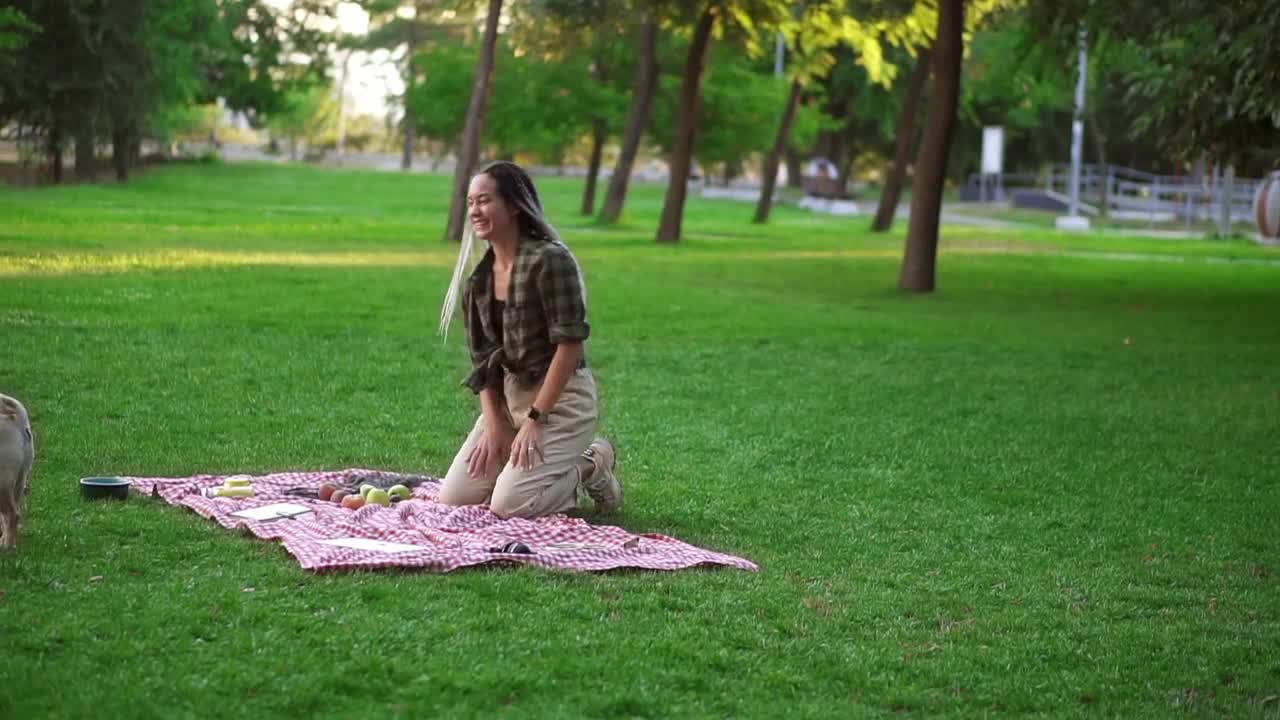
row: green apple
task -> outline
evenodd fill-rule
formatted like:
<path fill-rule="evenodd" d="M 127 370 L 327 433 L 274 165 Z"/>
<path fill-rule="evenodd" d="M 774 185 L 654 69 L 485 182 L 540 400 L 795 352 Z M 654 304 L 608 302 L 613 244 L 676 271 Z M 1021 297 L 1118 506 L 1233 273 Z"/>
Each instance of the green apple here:
<path fill-rule="evenodd" d="M 388 507 L 391 503 L 391 497 L 388 491 L 376 488 L 369 491 L 365 497 L 366 502 L 370 504 L 375 504 Z"/>
<path fill-rule="evenodd" d="M 398 484 L 389 488 L 388 492 L 391 496 L 398 497 L 405 500 L 409 499 L 411 496 L 411 490 L 406 486 L 402 484 Z"/>
<path fill-rule="evenodd" d="M 359 493 L 362 498 L 367 498 L 367 496 L 370 491 L 378 489 L 377 487 L 371 484 L 366 483 L 361 485 L 359 489 Z"/>

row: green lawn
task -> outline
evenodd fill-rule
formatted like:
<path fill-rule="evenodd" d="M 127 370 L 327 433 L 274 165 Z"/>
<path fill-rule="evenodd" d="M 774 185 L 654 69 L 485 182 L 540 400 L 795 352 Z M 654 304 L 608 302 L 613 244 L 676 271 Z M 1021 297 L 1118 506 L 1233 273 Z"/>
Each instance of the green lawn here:
<path fill-rule="evenodd" d="M 628 504 L 614 523 L 753 558 L 762 569 L 575 575 L 515 568 L 309 576 L 278 546 L 227 532 L 191 513 L 150 500 L 88 505 L 79 499 L 76 478 L 92 474 L 178 475 L 360 466 L 441 474 L 473 418 L 459 329 L 444 346 L 433 330 L 454 250 L 440 242 L 448 177 L 214 165 L 151 171 L 128 185 L 0 192 L 0 390 L 24 399 L 33 413 L 39 456 L 19 553 L 0 558 L 0 718 L 235 716 L 843 717 L 917 715 L 1280 717 L 1280 252 L 1247 244 L 945 228 L 937 294 L 910 297 L 894 291 L 903 228 L 884 238 L 866 233 L 867 218 L 831 218 L 779 207 L 770 226 L 750 225 L 751 204 L 690 200 L 682 245 L 652 245 L 661 189 L 637 186 L 622 227 L 607 229 L 575 216 L 578 181 L 540 179 L 548 209 L 585 266 L 594 332 L 587 351 L 602 389 L 606 429 L 618 443 Z"/>

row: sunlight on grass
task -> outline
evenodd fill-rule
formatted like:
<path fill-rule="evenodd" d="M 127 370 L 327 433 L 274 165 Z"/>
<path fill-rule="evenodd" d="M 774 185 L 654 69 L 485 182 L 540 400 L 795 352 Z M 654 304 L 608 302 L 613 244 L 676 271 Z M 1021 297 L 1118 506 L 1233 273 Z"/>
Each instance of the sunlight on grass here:
<path fill-rule="evenodd" d="M 0 276 L 31 275 L 58 275 L 126 272 L 136 270 L 200 269 L 222 267 L 265 266 L 330 267 L 376 267 L 447 266 L 453 261 L 450 253 L 402 252 L 258 252 L 193 250 L 167 250 L 139 253 L 61 253 L 22 255 L 0 257 Z"/>

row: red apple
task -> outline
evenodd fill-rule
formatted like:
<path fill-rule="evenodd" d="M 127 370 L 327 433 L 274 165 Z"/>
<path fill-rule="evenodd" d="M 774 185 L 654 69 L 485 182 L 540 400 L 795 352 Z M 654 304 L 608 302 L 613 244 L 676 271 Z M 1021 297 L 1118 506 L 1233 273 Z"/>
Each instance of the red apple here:
<path fill-rule="evenodd" d="M 339 488 L 335 485 L 327 482 L 321 484 L 318 489 L 318 496 L 321 501 L 329 501 L 331 497 Z"/>
<path fill-rule="evenodd" d="M 338 489 L 333 491 L 328 499 L 332 502 L 341 504 L 342 500 L 350 494 L 344 490 Z"/>
<path fill-rule="evenodd" d="M 357 495 L 348 495 L 342 499 L 342 506 L 349 509 L 356 510 L 364 506 L 365 502 L 362 498 Z"/>

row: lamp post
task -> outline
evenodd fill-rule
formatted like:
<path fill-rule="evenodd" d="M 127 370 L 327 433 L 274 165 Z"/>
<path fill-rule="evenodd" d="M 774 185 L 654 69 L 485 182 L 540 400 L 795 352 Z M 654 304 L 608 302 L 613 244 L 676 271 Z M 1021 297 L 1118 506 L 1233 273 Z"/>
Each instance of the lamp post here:
<path fill-rule="evenodd" d="M 1084 128 L 1083 120 L 1087 66 L 1087 54 L 1086 50 L 1087 32 L 1082 26 L 1079 33 L 1078 77 L 1075 92 L 1075 100 L 1072 127 L 1071 163 L 1069 192 L 1068 215 L 1058 217 L 1055 222 L 1057 228 L 1063 230 L 1083 231 L 1089 229 L 1089 220 L 1079 214 L 1079 192 Z"/>

